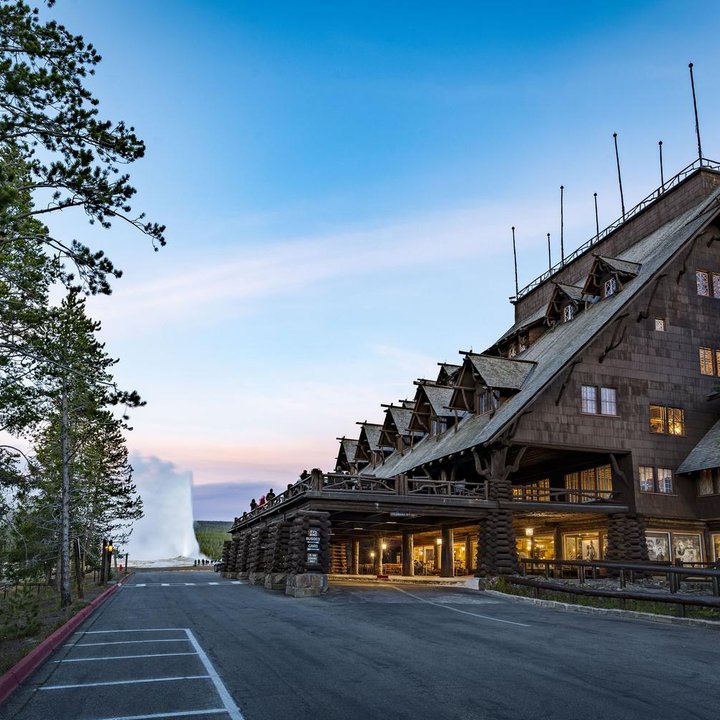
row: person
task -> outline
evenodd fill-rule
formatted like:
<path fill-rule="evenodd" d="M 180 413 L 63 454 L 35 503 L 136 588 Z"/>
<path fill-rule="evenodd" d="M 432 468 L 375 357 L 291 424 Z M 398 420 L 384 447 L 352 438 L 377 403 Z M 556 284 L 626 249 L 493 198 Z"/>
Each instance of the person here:
<path fill-rule="evenodd" d="M 272 488 L 270 488 L 266 496 L 266 501 L 269 502 L 273 500 L 275 498 L 275 494 Z"/>
<path fill-rule="evenodd" d="M 309 477 L 309 474 L 305 468 L 300 475 L 300 480 L 304 480 Z"/>
<path fill-rule="evenodd" d="M 250 507 L 251 511 L 254 511 L 258 506 L 258 504 L 254 498 L 252 498 L 250 503 Z"/>
<path fill-rule="evenodd" d="M 259 500 L 258 502 L 258 506 L 260 507 L 265 505 L 266 501 L 266 499 L 265 495 L 262 495 Z"/>
<path fill-rule="evenodd" d="M 593 540 L 592 542 L 591 540 L 587 549 L 587 560 L 590 561 L 594 561 L 596 558 L 596 551 Z"/>

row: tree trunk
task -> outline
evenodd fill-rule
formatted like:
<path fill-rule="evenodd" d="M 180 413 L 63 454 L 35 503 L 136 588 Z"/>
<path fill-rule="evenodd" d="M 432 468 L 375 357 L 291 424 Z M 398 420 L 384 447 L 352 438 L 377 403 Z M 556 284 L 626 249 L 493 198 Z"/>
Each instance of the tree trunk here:
<path fill-rule="evenodd" d="M 84 593 L 83 583 L 84 577 L 83 558 L 80 545 L 80 539 L 76 538 L 73 544 L 74 551 L 75 571 L 77 594 L 79 598 L 84 598 Z"/>
<path fill-rule="evenodd" d="M 62 475 L 61 504 L 60 562 L 60 608 L 68 607 L 72 603 L 71 593 L 69 532 L 70 522 L 70 453 L 68 433 L 69 418 L 67 388 L 63 384 L 62 398 L 61 441 Z"/>

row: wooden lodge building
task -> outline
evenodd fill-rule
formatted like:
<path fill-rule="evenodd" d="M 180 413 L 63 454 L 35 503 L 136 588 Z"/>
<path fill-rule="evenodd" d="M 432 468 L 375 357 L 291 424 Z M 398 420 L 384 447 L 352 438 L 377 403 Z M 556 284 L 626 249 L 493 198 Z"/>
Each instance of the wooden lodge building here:
<path fill-rule="evenodd" d="M 519 292 L 513 301 L 516 322 L 482 353 L 461 352 L 458 365 L 441 364 L 437 378 L 416 381 L 413 399 L 385 405 L 383 423 L 361 423 L 357 439 L 341 438 L 335 473 L 312 472 L 262 507 L 235 520 L 225 552 L 225 571 L 286 589 L 291 594 L 311 593 L 319 581 L 301 581 L 300 576 L 327 573 L 421 573 L 496 575 L 518 572 L 518 558 L 588 560 L 715 562 L 720 561 L 720 399 L 717 391 L 720 372 L 720 165 L 704 160 L 695 162 L 612 225 Z"/>

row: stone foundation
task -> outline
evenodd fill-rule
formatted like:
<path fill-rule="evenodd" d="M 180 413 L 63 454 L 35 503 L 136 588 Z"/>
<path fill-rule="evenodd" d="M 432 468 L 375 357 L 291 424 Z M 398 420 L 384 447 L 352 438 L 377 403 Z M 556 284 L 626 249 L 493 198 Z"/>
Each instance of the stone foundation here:
<path fill-rule="evenodd" d="M 266 575 L 264 571 L 258 572 L 251 572 L 246 575 L 248 575 L 247 580 L 249 584 L 256 585 L 265 585 L 265 577 Z"/>
<path fill-rule="evenodd" d="M 285 590 L 285 594 L 296 598 L 307 597 L 315 597 L 325 593 L 328 589 L 328 578 L 326 574 L 322 573 L 304 573 L 288 575 Z"/>
<path fill-rule="evenodd" d="M 283 591 L 286 589 L 287 581 L 287 574 L 282 572 L 276 573 L 269 573 L 265 575 L 264 585 L 266 589 Z"/>

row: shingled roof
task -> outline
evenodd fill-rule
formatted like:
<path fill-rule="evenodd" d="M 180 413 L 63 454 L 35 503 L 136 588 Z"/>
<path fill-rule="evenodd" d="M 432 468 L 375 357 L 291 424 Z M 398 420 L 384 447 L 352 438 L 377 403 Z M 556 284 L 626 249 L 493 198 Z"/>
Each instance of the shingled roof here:
<path fill-rule="evenodd" d="M 605 327 L 616 318 L 658 272 L 699 231 L 717 215 L 720 190 L 716 190 L 692 208 L 656 230 L 622 253 L 618 259 L 641 265 L 637 277 L 628 283 L 625 290 L 592 305 L 570 322 L 557 324 L 542 335 L 523 355 L 523 359 L 534 361 L 537 367 L 528 376 L 519 392 L 502 404 L 494 415 L 467 415 L 453 429 L 440 436 L 425 439 L 402 457 L 397 452 L 389 457 L 382 468 L 377 468 L 376 475 L 384 477 L 391 477 L 454 453 L 491 442 L 506 429 L 509 423 L 520 416 L 540 394 Z"/>
<path fill-rule="evenodd" d="M 517 390 L 521 388 L 525 380 L 535 365 L 535 363 L 526 361 L 488 355 L 469 353 L 466 356 L 488 387 L 499 389 L 510 389 Z"/>
<path fill-rule="evenodd" d="M 718 421 L 698 443 L 683 461 L 678 468 L 677 473 L 682 474 L 690 473 L 720 467 L 720 421 Z"/>

